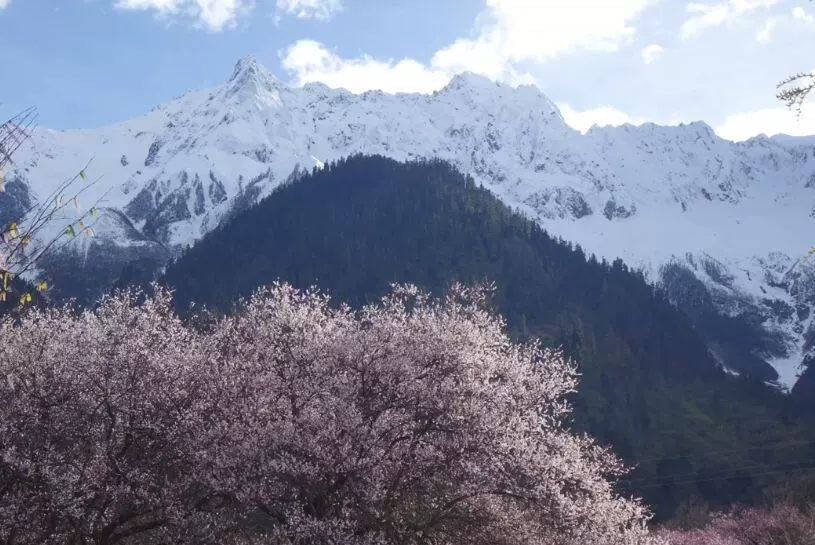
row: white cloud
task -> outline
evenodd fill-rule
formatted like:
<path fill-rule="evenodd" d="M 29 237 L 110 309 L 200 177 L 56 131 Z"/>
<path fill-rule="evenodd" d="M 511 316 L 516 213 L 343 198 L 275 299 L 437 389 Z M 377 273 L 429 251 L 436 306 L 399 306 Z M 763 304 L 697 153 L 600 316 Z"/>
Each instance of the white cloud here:
<path fill-rule="evenodd" d="M 533 78 L 520 67 L 525 63 L 542 63 L 564 54 L 580 50 L 614 51 L 634 35 L 633 21 L 653 0 L 501 0 L 487 0 L 487 7 L 477 17 L 471 38 L 462 38 L 436 52 L 428 64 L 423 64 L 411 59 L 379 61 L 370 57 L 343 59 L 315 41 L 301 41 L 282 52 L 283 65 L 298 82 L 319 81 L 353 90 L 377 89 L 427 92 L 443 86 L 452 74 L 469 71 L 512 84 L 531 83 Z M 278 0 L 292 3 L 298 0 Z"/>
<path fill-rule="evenodd" d="M 756 35 L 756 39 L 760 42 L 769 42 L 771 39 L 774 31 L 780 22 L 780 18 L 776 17 L 769 17 L 765 22 L 763 26 L 760 31 Z"/>
<path fill-rule="evenodd" d="M 569 104 L 563 103 L 557 104 L 565 121 L 573 128 L 585 134 L 593 125 L 602 126 L 618 126 L 626 124 L 641 125 L 644 120 L 631 118 L 629 115 L 611 106 L 605 106 L 582 111 L 576 111 Z"/>
<path fill-rule="evenodd" d="M 312 40 L 300 40 L 281 53 L 283 68 L 294 74 L 297 85 L 317 81 L 332 87 L 342 87 L 356 93 L 377 89 L 392 93 L 397 92 L 420 92 L 425 93 L 442 88 L 451 78 L 448 73 L 428 67 L 411 59 L 405 59 L 397 62 L 377 60 L 367 56 L 355 59 L 343 59 L 320 43 Z"/>
<path fill-rule="evenodd" d="M 785 134 L 795 136 L 805 136 L 815 134 L 815 105 L 807 104 L 803 107 L 801 117 L 797 116 L 794 112 L 782 107 L 769 108 L 753 111 L 740 113 L 728 116 L 724 122 L 715 129 L 719 136 L 735 141 L 742 141 L 759 134 L 765 134 L 769 136 L 777 134 Z"/>
<path fill-rule="evenodd" d="M 689 3 L 685 10 L 692 15 L 683 24 L 680 29 L 680 36 L 686 39 L 696 36 L 706 29 L 727 24 L 731 24 L 737 20 L 761 9 L 768 9 L 784 0 L 727 0 L 717 3 Z"/>
<path fill-rule="evenodd" d="M 214 32 L 218 32 L 227 28 L 234 28 L 240 19 L 249 15 L 254 9 L 256 0 L 114 0 L 114 7 L 123 10 L 155 11 L 158 16 L 164 18 L 176 17 L 191 19 L 198 25 Z M 304 19 L 328 20 L 342 10 L 342 0 L 276 0 L 276 6 L 279 14 L 289 15 Z M 11 0 L 0 0 L 0 9 L 4 1 L 7 3 Z"/>
<path fill-rule="evenodd" d="M 173 14 L 179 11 L 184 0 L 116 0 L 114 7 L 118 9 L 127 10 L 146 10 L 153 9 L 162 14 Z"/>
<path fill-rule="evenodd" d="M 786 26 L 791 22 L 797 21 L 808 25 L 815 23 L 815 18 L 807 13 L 802 7 L 796 6 L 791 11 L 791 15 L 777 15 L 771 16 L 765 20 L 764 24 L 756 35 L 757 40 L 765 43 L 769 42 L 781 23 Z"/>
<path fill-rule="evenodd" d="M 10 4 L 11 0 L 0 0 L 0 10 L 2 10 L 6 8 Z"/>
<path fill-rule="evenodd" d="M 486 75 L 496 79 L 511 76 L 513 65 L 524 62 L 540 63 L 577 50 L 616 51 L 620 44 L 630 39 L 635 33 L 633 22 L 649 4 L 650 0 L 552 0 L 487 0 L 487 7 L 477 18 L 474 38 L 460 39 L 435 54 L 432 61 L 433 66 L 455 72 L 467 70 Z"/>
<path fill-rule="evenodd" d="M 643 49 L 641 53 L 643 60 L 645 64 L 650 64 L 656 60 L 664 51 L 663 47 L 657 44 L 650 44 Z"/>
<path fill-rule="evenodd" d="M 155 10 L 159 16 L 165 17 L 174 16 L 181 16 L 191 18 L 208 30 L 216 32 L 236 25 L 238 18 L 251 12 L 254 6 L 254 0 L 116 0 L 114 6 L 119 9 L 126 10 Z"/>
<path fill-rule="evenodd" d="M 793 18 L 808 24 L 815 22 L 815 18 L 807 13 L 804 9 L 797 5 L 792 11 Z"/>
<path fill-rule="evenodd" d="M 342 10 L 342 4 L 341 0 L 277 0 L 276 6 L 278 10 L 289 15 L 293 15 L 301 19 L 314 19 L 323 21 L 327 21 Z"/>

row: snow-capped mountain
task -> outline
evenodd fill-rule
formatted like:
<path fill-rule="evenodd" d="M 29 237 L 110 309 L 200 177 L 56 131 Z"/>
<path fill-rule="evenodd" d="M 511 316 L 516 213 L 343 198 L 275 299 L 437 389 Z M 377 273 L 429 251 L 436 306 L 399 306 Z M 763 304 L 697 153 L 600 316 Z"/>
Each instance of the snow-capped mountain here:
<path fill-rule="evenodd" d="M 93 157 L 88 173 L 103 176 L 84 198 L 89 203 L 103 195 L 104 222 L 97 227 L 98 238 L 67 247 L 72 251 L 44 263 L 45 275 L 65 269 L 65 260 L 80 258 L 87 264 L 90 252 L 105 263 L 96 267 L 107 272 L 84 289 L 94 291 L 113 281 L 128 262 L 145 259 L 160 263 L 219 224 L 226 216 L 270 193 L 273 188 L 300 172 L 353 153 L 380 154 L 402 160 L 435 157 L 448 160 L 524 213 L 539 220 L 548 231 L 610 260 L 620 257 L 630 266 L 641 269 L 704 327 L 710 327 L 711 350 L 727 366 L 746 355 L 773 364 L 783 384 L 791 384 L 815 334 L 812 312 L 815 302 L 815 267 L 808 262 L 807 251 L 815 242 L 815 141 L 811 138 L 756 138 L 740 144 L 722 140 L 704 123 L 667 127 L 653 125 L 594 128 L 584 135 L 567 126 L 556 106 L 533 86 L 508 87 L 471 74 L 456 76 L 445 88 L 430 95 L 371 92 L 357 94 L 312 83 L 298 89 L 286 86 L 250 57 L 240 59 L 226 84 L 208 90 L 191 92 L 124 123 L 93 130 L 36 130 L 7 178 L 18 199 L 41 199 Z M 736 356 L 735 330 L 755 332 L 757 341 Z"/>

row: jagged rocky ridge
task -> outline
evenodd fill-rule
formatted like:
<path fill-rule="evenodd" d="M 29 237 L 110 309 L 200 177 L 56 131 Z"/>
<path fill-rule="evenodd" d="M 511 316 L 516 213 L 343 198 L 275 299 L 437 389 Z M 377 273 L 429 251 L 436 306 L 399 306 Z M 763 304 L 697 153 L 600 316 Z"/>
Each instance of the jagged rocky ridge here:
<path fill-rule="evenodd" d="M 104 193 L 105 214 L 96 239 L 80 241 L 44 265 L 44 274 L 66 278 L 67 263 L 90 265 L 93 256 L 104 256 L 105 264 L 82 276 L 75 270 L 60 295 L 94 296 L 130 262 L 162 264 L 169 256 L 302 171 L 353 153 L 375 153 L 401 160 L 424 157 L 444 158 L 524 213 L 540 221 L 547 230 L 607 259 L 622 257 L 630 266 L 643 268 L 650 280 L 662 284 L 669 296 L 690 313 L 709 338 L 711 352 L 726 367 L 774 381 L 777 369 L 781 384 L 791 385 L 812 343 L 815 270 L 806 253 L 815 241 L 815 140 L 757 137 L 741 144 L 722 140 L 704 122 L 670 127 L 651 125 L 591 129 L 585 136 L 567 126 L 556 106 L 533 86 L 508 87 L 471 74 L 458 75 L 443 89 L 430 95 L 369 92 L 360 95 L 314 83 L 296 89 L 283 84 L 250 56 L 239 61 L 226 84 L 208 90 L 191 92 L 121 124 L 90 130 L 38 130 L 19 156 L 9 179 L 15 181 L 14 203 L 41 198 L 93 156 L 90 173 L 103 176 L 85 202 Z"/>

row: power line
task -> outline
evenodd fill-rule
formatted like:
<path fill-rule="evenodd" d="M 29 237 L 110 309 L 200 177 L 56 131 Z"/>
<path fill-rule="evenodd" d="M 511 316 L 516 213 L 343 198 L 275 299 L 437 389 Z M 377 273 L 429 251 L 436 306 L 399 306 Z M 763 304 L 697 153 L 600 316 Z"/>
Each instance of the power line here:
<path fill-rule="evenodd" d="M 780 470 L 784 466 L 793 466 L 797 464 L 815 464 L 815 458 L 804 459 L 782 462 L 778 462 L 767 464 L 755 464 L 744 466 L 722 469 L 720 473 L 724 474 L 751 470 L 756 469 L 771 469 Z M 697 474 L 696 472 L 672 474 L 659 476 L 628 479 L 621 479 L 620 482 L 628 485 L 639 486 L 640 483 L 644 483 L 674 479 L 679 478 L 691 477 Z M 784 468 L 784 471 L 792 470 L 796 469 L 796 467 Z"/>
<path fill-rule="evenodd" d="M 11 162 L 11 158 L 14 153 L 30 136 L 30 131 L 34 125 L 38 116 L 36 108 L 30 107 L 16 115 L 4 123 L 0 124 L 0 168 Z"/>
<path fill-rule="evenodd" d="M 774 448 L 783 448 L 793 446 L 811 445 L 815 444 L 815 440 L 800 440 L 796 441 L 790 441 L 785 443 L 769 444 L 758 446 L 751 446 L 734 449 L 729 449 L 723 450 L 692 453 L 670 457 L 660 457 L 632 460 L 633 463 L 638 464 L 649 462 L 667 461 L 696 458 L 726 454 L 742 453 L 756 450 L 760 450 Z"/>
<path fill-rule="evenodd" d="M 742 477 L 739 475 L 735 475 L 731 476 L 728 476 L 700 479 L 695 479 L 683 481 L 679 481 L 670 483 L 659 483 L 637 487 L 643 489 L 654 488 L 668 485 L 675 486 L 673 485 L 692 484 L 706 482 L 712 482 L 722 480 L 727 480 Z M 794 468 L 787 470 L 778 470 L 755 473 L 749 476 L 754 477 L 788 473 L 792 471 L 810 471 L 815 470 L 815 466 L 810 467 L 800 468 Z"/>

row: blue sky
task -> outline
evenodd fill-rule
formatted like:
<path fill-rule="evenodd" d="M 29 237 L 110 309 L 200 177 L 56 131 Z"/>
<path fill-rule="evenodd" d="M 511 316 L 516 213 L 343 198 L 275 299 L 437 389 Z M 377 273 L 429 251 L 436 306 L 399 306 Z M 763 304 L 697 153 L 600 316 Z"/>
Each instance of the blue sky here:
<path fill-rule="evenodd" d="M 389 91 L 429 92 L 443 86 L 452 74 L 467 69 L 510 84 L 534 83 L 561 107 L 567 120 L 576 127 L 627 122 L 677 123 L 703 119 L 728 138 L 741 139 L 760 133 L 815 134 L 815 111 L 810 105 L 798 119 L 774 100 L 775 82 L 790 72 L 815 70 L 815 3 L 802 0 L 417 0 L 0 0 L 0 61 L 5 69 L 0 96 L 0 115 L 6 116 L 31 104 L 39 107 L 41 124 L 56 128 L 93 127 L 130 118 L 186 91 L 216 85 L 226 80 L 237 58 L 252 53 L 282 80 L 296 86 L 312 79 L 358 91 L 379 88 Z"/>

